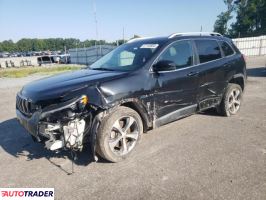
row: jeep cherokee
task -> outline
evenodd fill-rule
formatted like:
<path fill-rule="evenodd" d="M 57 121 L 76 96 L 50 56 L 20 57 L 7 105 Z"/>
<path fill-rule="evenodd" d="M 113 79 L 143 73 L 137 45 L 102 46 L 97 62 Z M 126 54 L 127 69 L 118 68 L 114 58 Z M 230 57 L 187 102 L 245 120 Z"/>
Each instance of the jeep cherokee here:
<path fill-rule="evenodd" d="M 85 144 L 89 142 L 94 158 L 98 155 L 112 162 L 117 162 L 127 157 L 136 146 L 141 137 L 142 133 L 176 120 L 210 108 L 216 108 L 219 113 L 225 116 L 230 116 L 235 114 L 239 111 L 246 80 L 246 66 L 244 58 L 231 40 L 217 33 L 176 33 L 168 37 L 142 38 L 133 39 L 115 49 L 85 69 L 61 74 L 35 81 L 24 86 L 21 91 L 17 94 L 16 105 L 17 118 L 32 136 L 34 140 L 45 143 L 46 148 L 51 150 L 68 149 L 75 151 L 81 151 Z"/>

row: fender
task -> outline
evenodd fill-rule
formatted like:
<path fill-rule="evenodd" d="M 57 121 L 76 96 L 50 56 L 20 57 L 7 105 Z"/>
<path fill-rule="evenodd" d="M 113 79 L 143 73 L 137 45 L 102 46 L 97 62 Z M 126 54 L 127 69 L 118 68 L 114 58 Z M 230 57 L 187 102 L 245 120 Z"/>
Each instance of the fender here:
<path fill-rule="evenodd" d="M 245 75 L 241 73 L 236 73 L 238 74 L 234 74 L 228 81 L 228 83 L 235 83 L 241 86 L 242 90 L 244 91 L 245 86 L 246 84 L 247 76 L 245 76 Z"/>

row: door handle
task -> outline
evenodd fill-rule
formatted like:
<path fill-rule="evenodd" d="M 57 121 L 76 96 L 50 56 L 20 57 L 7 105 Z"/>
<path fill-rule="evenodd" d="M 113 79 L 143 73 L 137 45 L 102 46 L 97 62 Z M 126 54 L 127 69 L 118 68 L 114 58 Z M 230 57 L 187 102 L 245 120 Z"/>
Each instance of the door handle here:
<path fill-rule="evenodd" d="M 227 63 L 228 64 L 224 64 L 224 68 L 230 68 L 231 66 L 231 64 Z"/>
<path fill-rule="evenodd" d="M 189 73 L 188 72 L 187 76 L 195 76 L 199 74 L 199 72 L 197 70 L 196 72 L 194 71 Z"/>

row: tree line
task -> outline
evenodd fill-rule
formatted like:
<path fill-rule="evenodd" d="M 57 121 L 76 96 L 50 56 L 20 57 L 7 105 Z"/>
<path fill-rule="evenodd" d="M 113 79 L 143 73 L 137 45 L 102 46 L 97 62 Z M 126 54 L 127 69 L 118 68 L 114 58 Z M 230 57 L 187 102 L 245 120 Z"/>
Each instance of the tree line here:
<path fill-rule="evenodd" d="M 266 34 L 266 0 L 223 0 L 227 7 L 226 11 L 222 12 L 218 15 L 214 25 L 214 31 L 233 38 L 240 37 L 246 37 L 257 36 Z"/>
<path fill-rule="evenodd" d="M 104 40 L 97 41 L 95 40 L 90 40 L 80 41 L 79 39 L 69 38 L 64 39 L 62 38 L 51 38 L 49 39 L 22 39 L 16 42 L 14 42 L 11 40 L 6 40 L 2 42 L 0 42 L 0 52 L 19 52 L 40 51 L 48 51 L 46 50 L 55 51 L 63 51 L 66 49 L 77 48 L 90 47 L 92 46 L 101 44 L 120 45 L 124 42 L 123 40 L 119 40 L 115 42 L 109 43 Z"/>

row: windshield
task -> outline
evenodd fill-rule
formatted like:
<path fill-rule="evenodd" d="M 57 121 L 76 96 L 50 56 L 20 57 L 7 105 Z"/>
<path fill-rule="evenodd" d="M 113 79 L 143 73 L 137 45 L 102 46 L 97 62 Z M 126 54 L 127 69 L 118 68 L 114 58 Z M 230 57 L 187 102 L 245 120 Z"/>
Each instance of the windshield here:
<path fill-rule="evenodd" d="M 118 47 L 106 55 L 101 58 L 90 66 L 91 69 L 98 70 L 122 71 L 131 71 L 141 67 L 152 57 L 159 48 L 162 45 L 157 42 L 152 42 L 138 41 L 140 42 L 128 43 L 127 43 Z"/>

